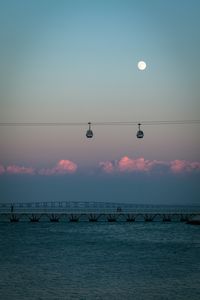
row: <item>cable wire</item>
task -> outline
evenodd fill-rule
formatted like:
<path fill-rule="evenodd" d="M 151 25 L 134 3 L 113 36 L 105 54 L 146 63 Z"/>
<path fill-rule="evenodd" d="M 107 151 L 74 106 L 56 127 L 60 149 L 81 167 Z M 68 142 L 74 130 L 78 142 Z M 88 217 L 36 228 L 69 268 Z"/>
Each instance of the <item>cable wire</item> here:
<path fill-rule="evenodd" d="M 200 124 L 200 120 L 162 120 L 158 121 L 115 121 L 109 122 L 111 121 L 103 122 L 0 122 L 0 126 L 3 127 L 9 126 L 13 127 L 18 126 L 31 127 L 38 126 L 38 127 L 42 126 L 46 127 L 51 126 L 86 126 L 90 123 L 94 126 L 125 126 L 138 125 L 139 123 L 146 126 L 153 125 L 185 125 Z"/>

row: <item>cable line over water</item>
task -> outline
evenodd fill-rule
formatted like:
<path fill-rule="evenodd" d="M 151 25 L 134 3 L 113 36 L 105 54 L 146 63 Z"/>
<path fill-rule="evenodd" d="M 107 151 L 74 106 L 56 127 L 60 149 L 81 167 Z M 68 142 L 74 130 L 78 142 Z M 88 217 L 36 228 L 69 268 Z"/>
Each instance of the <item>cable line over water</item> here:
<path fill-rule="evenodd" d="M 80 126 L 84 126 L 89 125 L 89 127 L 87 131 L 86 132 L 86 137 L 90 139 L 93 138 L 93 132 L 91 127 L 94 126 L 133 126 L 137 125 L 138 126 L 138 130 L 136 134 L 136 135 L 138 139 L 142 139 L 144 137 L 144 133 L 142 129 L 141 131 L 141 126 L 162 125 L 185 125 L 200 124 L 200 120 L 161 120 L 159 121 L 143 121 L 139 122 L 133 121 L 123 121 L 91 122 L 38 122 L 1 122 L 0 125 L 2 127 L 7 127 L 5 126 L 14 127 L 49 127 Z"/>
<path fill-rule="evenodd" d="M 90 122 L 0 122 L 0 126 L 51 126 L 85 126 L 89 124 L 89 123 L 93 125 L 94 126 L 128 126 L 141 124 L 146 126 L 153 125 L 185 125 L 200 124 L 200 120 L 161 120 L 157 121 L 110 121 L 96 122 L 98 121 Z"/>

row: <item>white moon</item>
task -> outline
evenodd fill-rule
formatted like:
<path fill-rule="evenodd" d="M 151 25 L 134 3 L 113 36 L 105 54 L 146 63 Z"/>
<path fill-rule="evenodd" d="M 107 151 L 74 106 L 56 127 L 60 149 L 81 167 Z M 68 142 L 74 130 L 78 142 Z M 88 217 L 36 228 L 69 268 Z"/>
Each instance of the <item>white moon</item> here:
<path fill-rule="evenodd" d="M 146 62 L 142 61 L 139 61 L 137 67 L 138 65 L 138 69 L 142 71 L 146 69 L 147 65 L 146 66 Z"/>

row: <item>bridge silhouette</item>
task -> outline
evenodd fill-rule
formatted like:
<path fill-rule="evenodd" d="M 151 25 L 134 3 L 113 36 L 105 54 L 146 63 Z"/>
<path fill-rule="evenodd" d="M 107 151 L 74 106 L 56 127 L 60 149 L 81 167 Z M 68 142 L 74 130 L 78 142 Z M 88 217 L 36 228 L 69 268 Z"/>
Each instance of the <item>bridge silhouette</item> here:
<path fill-rule="evenodd" d="M 38 202 L 16 203 L 0 203 L 0 220 L 13 222 L 26 221 L 34 222 L 45 221 L 55 222 L 64 221 L 74 222 L 83 221 L 95 222 L 100 221 L 114 222 L 119 221 L 131 222 L 140 221 L 150 222 L 155 221 L 169 222 L 174 221 L 187 222 L 195 217 L 200 217 L 200 206 L 182 206 L 154 205 L 150 205 L 126 203 L 100 202 L 78 202 L 62 201 L 60 202 Z"/>

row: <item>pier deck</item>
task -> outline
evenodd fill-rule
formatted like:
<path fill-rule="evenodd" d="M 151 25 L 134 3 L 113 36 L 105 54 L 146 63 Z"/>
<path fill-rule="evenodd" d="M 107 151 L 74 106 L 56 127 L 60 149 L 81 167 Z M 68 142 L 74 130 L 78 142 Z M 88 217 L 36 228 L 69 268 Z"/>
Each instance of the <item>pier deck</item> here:
<path fill-rule="evenodd" d="M 200 218 L 200 208 L 196 206 L 189 207 L 187 206 L 169 206 L 147 205 L 140 205 L 127 203 L 83 202 L 37 202 L 33 203 L 0 203 L 0 220 L 13 222 L 26 221 L 34 222 L 45 221 L 57 222 L 62 221 L 76 222 L 83 221 L 95 222 L 100 221 L 115 222 L 119 221 L 131 222 L 140 221 L 151 222 L 155 221 L 170 222 L 175 221 L 186 222 L 194 218 Z"/>

